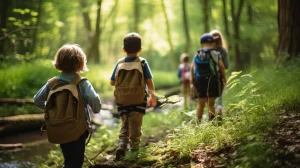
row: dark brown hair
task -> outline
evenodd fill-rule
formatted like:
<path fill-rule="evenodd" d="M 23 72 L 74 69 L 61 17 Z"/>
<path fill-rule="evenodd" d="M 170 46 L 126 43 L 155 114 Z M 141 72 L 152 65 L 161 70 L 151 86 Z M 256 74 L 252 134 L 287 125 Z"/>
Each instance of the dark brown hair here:
<path fill-rule="evenodd" d="M 77 73 L 89 71 L 86 65 L 86 56 L 82 49 L 81 49 L 79 45 L 75 44 L 65 44 L 58 50 L 55 56 L 54 61 L 52 61 L 52 63 L 55 67 L 58 70 L 63 72 L 72 73 Z"/>
<path fill-rule="evenodd" d="M 124 50 L 128 53 L 137 53 L 141 48 L 141 36 L 137 33 L 136 33 L 132 32 L 134 33 L 129 33 L 126 35 L 125 36 L 123 40 Z"/>

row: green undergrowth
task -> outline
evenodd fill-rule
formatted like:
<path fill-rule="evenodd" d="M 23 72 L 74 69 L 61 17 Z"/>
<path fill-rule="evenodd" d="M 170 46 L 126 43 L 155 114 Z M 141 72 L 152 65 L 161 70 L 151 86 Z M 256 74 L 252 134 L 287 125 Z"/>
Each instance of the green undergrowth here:
<path fill-rule="evenodd" d="M 0 94 L 2 98 L 31 98 L 47 81 L 49 79 L 54 76 L 59 75 L 59 72 L 55 69 L 51 63 L 51 60 L 38 60 L 28 63 L 24 62 L 20 62 L 19 64 L 11 66 L 3 66 L 0 70 Z M 113 96 L 112 92 L 114 88 L 110 84 L 110 79 L 114 65 L 104 65 L 88 64 L 89 71 L 80 75 L 88 78 L 94 87 L 97 92 L 104 97 L 111 97 Z M 158 88 L 174 86 L 180 84 L 176 75 L 176 71 L 172 72 L 168 71 L 161 71 L 152 69 L 154 77 L 154 82 L 156 87 Z"/>
<path fill-rule="evenodd" d="M 187 116 L 181 124 L 174 126 L 174 128 L 169 134 L 165 136 L 164 140 L 157 143 L 153 143 L 141 150 L 138 155 L 128 155 L 125 159 L 126 162 L 131 162 L 146 166 L 155 163 L 156 167 L 170 167 L 180 164 L 193 164 L 190 159 L 190 153 L 201 146 L 209 146 L 217 150 L 228 145 L 236 146 L 238 153 L 235 159 L 231 163 L 227 163 L 229 167 L 271 167 L 271 163 L 274 156 L 274 149 L 263 141 L 263 139 L 276 123 L 277 119 L 276 117 L 279 112 L 284 111 L 291 112 L 300 110 L 298 102 L 300 102 L 300 77 L 298 73 L 300 69 L 296 66 L 291 66 L 286 69 L 282 69 L 276 70 L 272 68 L 261 70 L 253 70 L 251 73 L 245 74 L 241 72 L 233 72 L 229 78 L 223 97 L 224 109 L 225 113 L 223 117 L 222 125 L 218 127 L 215 121 L 211 122 L 204 121 L 197 123 L 192 112 L 180 112 L 172 111 L 178 119 L 181 115 Z M 174 114 L 169 114 L 170 116 L 174 116 Z"/>
<path fill-rule="evenodd" d="M 300 78 L 298 74 L 300 68 L 295 66 L 288 69 L 274 70 L 276 69 L 255 70 L 247 74 L 240 72 L 233 72 L 229 78 L 223 97 L 224 111 L 222 125 L 218 125 L 216 121 L 210 122 L 205 120 L 200 123 L 196 121 L 195 111 L 183 111 L 175 105 L 171 105 L 172 108 L 166 106 L 160 112 L 150 112 L 145 115 L 142 129 L 143 133 L 141 145 L 139 152 L 128 152 L 122 161 L 107 161 L 107 159 L 113 160 L 117 143 L 119 127 L 112 129 L 104 126 L 97 130 L 86 150 L 86 154 L 89 159 L 85 159 L 85 166 L 107 162 L 116 166 L 130 163 L 135 165 L 139 165 L 145 167 L 176 167 L 176 165 L 184 164 L 193 166 L 193 161 L 191 161 L 191 153 L 200 147 L 218 150 L 225 146 L 234 146 L 237 151 L 235 158 L 229 162 L 224 161 L 228 167 L 271 167 L 271 163 L 274 156 L 274 149 L 263 141 L 268 132 L 270 131 L 276 122 L 276 116 L 279 112 L 286 111 L 300 111 L 299 106 L 297 102 L 300 102 L 299 93 Z M 53 151 L 49 156 L 50 160 L 53 165 L 63 162 L 60 151 Z"/>
<path fill-rule="evenodd" d="M 11 66 L 3 65 L 0 71 L 0 98 L 21 98 L 32 99 L 37 92 L 51 77 L 59 75 L 59 72 L 55 69 L 51 63 L 51 60 L 38 60 L 28 63 L 24 62 L 20 62 L 19 64 Z M 87 77 L 92 84 L 95 90 L 100 96 L 102 100 L 112 100 L 114 87 L 110 85 L 110 78 L 114 65 L 102 65 L 88 64 L 89 71 L 85 73 L 81 74 L 81 76 Z M 153 70 L 154 80 L 156 88 L 162 88 L 167 87 L 174 86 L 178 85 L 178 80 L 175 72 L 171 72 L 163 71 Z M 24 107 L 10 105 L 10 107 L 4 106 L 0 106 L 0 110 L 1 116 L 24 114 L 33 113 L 38 113 L 41 111 L 33 105 L 23 106 Z"/>

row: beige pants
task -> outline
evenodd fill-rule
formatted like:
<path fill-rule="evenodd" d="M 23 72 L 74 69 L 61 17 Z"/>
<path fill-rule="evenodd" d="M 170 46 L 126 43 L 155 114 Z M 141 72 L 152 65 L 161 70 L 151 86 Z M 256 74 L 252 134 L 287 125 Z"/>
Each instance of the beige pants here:
<path fill-rule="evenodd" d="M 141 130 L 143 118 L 144 114 L 143 114 L 139 112 L 129 112 L 131 113 L 124 114 L 121 116 L 121 120 L 122 122 L 119 134 L 119 148 L 127 148 L 127 144 L 129 143 L 130 144 L 130 148 L 131 150 L 139 148 L 140 138 L 142 134 Z"/>

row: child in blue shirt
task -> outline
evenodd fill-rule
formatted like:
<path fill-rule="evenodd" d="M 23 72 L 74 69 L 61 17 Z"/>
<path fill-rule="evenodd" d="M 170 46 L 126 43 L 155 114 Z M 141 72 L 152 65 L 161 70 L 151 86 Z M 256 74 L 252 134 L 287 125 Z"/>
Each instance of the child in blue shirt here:
<path fill-rule="evenodd" d="M 125 62 L 133 62 L 137 59 L 142 59 L 143 61 L 141 63 L 145 81 L 140 81 L 146 83 L 148 90 L 149 97 L 147 101 L 146 95 L 143 102 L 139 104 L 133 104 L 127 105 L 121 104 L 117 104 L 117 109 L 120 114 L 122 123 L 120 128 L 118 146 L 116 152 L 116 160 L 120 160 L 123 156 L 124 157 L 127 150 L 127 145 L 130 144 L 130 151 L 138 151 L 139 148 L 140 138 L 142 134 L 141 130 L 143 117 L 145 113 L 147 105 L 150 106 L 156 106 L 156 98 L 154 94 L 155 89 L 154 84 L 152 80 L 153 77 L 149 66 L 146 60 L 140 57 L 139 56 L 142 50 L 141 45 L 141 36 L 136 33 L 129 33 L 124 37 L 123 42 L 124 43 L 123 50 L 126 53 Z M 115 87 L 116 81 L 116 72 L 118 65 L 118 61 L 113 71 L 111 78 L 111 85 Z M 135 97 L 131 97 L 131 99 L 135 99 Z"/>
<path fill-rule="evenodd" d="M 201 49 L 198 49 L 196 53 L 192 63 L 191 74 L 192 74 L 191 81 L 192 81 L 191 88 L 195 87 L 198 93 L 198 97 L 197 116 L 200 121 L 202 118 L 203 112 L 205 105 L 206 100 L 207 102 L 209 111 L 208 115 L 210 120 L 214 119 L 215 114 L 215 110 L 214 106 L 216 97 L 220 97 L 220 90 L 218 74 L 220 70 L 222 77 L 222 81 L 225 85 L 226 83 L 225 69 L 219 53 L 215 49 L 215 44 L 213 36 L 208 33 L 204 33 L 200 39 Z"/>

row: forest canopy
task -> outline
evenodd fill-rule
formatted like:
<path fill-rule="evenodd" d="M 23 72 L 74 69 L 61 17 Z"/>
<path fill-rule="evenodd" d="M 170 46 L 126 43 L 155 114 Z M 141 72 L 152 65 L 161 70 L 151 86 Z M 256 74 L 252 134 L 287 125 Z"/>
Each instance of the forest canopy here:
<path fill-rule="evenodd" d="M 60 46 L 66 43 L 78 43 L 87 54 L 89 63 L 113 64 L 119 58 L 123 56 L 122 45 L 124 35 L 130 32 L 138 32 L 143 38 L 143 51 L 141 56 L 146 58 L 154 69 L 160 69 L 171 70 L 177 68 L 179 61 L 180 53 L 187 52 L 192 58 L 199 47 L 199 37 L 204 33 L 216 29 L 220 30 L 225 36 L 228 46 L 231 69 L 239 70 L 248 69 L 251 65 L 258 66 L 275 59 L 278 42 L 277 10 L 278 6 L 277 1 L 269 0 L 264 1 L 228 0 L 217 1 L 201 0 L 78 0 L 74 1 L 46 0 L 32 0 L 28 1 L 14 0 L 4 0 L 0 2 L 1 6 L 0 63 L 17 63 L 21 61 L 29 61 L 37 59 L 52 59 Z"/>

